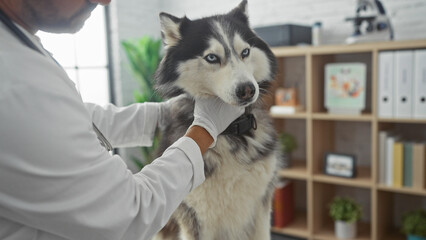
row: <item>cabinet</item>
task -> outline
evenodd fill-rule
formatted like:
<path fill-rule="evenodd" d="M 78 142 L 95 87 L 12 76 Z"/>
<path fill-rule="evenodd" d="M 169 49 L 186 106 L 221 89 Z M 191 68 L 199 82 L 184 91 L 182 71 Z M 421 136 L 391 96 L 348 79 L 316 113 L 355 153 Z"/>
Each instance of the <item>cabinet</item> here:
<path fill-rule="evenodd" d="M 335 239 L 332 219 L 328 216 L 328 204 L 335 195 L 350 196 L 362 205 L 363 216 L 358 225 L 358 239 L 371 239 L 375 240 L 388 239 L 406 239 L 399 231 L 401 215 L 406 211 L 426 207 L 426 189 L 400 188 L 385 186 L 379 183 L 379 166 L 378 133 L 382 130 L 396 130 L 411 132 L 426 141 L 426 119 L 379 118 L 377 113 L 378 71 L 378 54 L 383 51 L 426 48 L 426 40 L 415 40 L 417 41 L 383 42 L 347 45 L 309 47 L 277 47 L 272 49 L 278 61 L 278 71 L 274 87 L 296 87 L 300 104 L 304 106 L 304 111 L 289 115 L 271 114 L 278 132 L 284 131 L 294 135 L 299 146 L 293 157 L 291 167 L 280 170 L 279 177 L 285 179 L 295 180 L 296 215 L 292 223 L 283 228 L 272 228 L 272 231 L 306 239 L 325 240 Z M 366 95 L 366 106 L 361 115 L 330 115 L 324 107 L 324 65 L 337 62 L 361 62 L 367 64 Z M 323 159 L 325 152 L 347 152 L 357 156 L 357 174 L 355 178 L 341 178 L 323 174 Z M 268 101 L 273 102 L 272 96 Z"/>

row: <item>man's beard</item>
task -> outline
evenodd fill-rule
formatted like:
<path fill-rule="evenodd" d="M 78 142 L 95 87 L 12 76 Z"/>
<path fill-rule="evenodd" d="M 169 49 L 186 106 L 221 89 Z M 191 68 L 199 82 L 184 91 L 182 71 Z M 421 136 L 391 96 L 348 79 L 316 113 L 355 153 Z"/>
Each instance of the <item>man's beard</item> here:
<path fill-rule="evenodd" d="M 96 8 L 97 4 L 92 4 L 88 0 L 86 6 L 81 9 L 69 18 L 65 19 L 50 19 L 52 18 L 44 19 L 40 19 L 39 24 L 39 29 L 43 31 L 54 33 L 75 33 L 79 31 L 84 25 L 85 21 L 89 18 L 92 11 Z"/>

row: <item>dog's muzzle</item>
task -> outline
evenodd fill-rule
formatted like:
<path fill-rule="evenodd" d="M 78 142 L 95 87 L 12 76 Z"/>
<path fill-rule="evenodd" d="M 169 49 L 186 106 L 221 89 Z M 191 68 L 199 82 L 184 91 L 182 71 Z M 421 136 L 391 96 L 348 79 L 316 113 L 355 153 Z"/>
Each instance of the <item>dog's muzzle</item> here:
<path fill-rule="evenodd" d="M 240 103 L 246 103 L 250 102 L 253 98 L 256 92 L 256 90 L 255 86 L 251 83 L 241 83 L 243 84 L 239 84 L 236 89 L 236 95 Z"/>

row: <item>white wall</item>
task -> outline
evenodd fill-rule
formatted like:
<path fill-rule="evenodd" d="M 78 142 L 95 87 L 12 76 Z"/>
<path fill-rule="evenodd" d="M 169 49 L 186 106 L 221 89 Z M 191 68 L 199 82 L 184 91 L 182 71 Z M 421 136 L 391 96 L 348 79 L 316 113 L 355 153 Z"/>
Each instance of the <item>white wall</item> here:
<path fill-rule="evenodd" d="M 130 72 L 125 54 L 119 43 L 123 40 L 140 38 L 145 35 L 148 35 L 159 38 L 160 34 L 160 24 L 158 20 L 158 12 L 160 8 L 160 1 L 136 0 L 117 0 L 112 2 L 110 6 L 112 42 L 114 60 L 115 78 L 117 81 L 115 85 L 118 105 L 127 105 L 133 102 L 133 90 L 137 87 L 137 83 L 133 79 Z"/>
<path fill-rule="evenodd" d="M 344 21 L 345 17 L 353 16 L 355 12 L 356 0 L 248 0 L 248 9 L 252 27 L 289 23 L 310 25 L 319 20 L 323 23 L 323 44 L 341 44 L 353 31 L 352 23 Z M 239 4 L 241 0 L 178 0 L 115 0 L 111 5 L 112 14 L 114 39 L 116 48 L 122 39 L 135 38 L 145 35 L 156 37 L 160 36 L 159 12 L 164 11 L 180 17 L 184 15 L 193 19 L 219 13 L 226 13 Z M 426 39 L 426 0 L 381 0 L 391 18 L 395 34 L 395 40 L 418 39 Z M 119 103 L 126 105 L 132 101 L 132 88 L 137 87 L 126 69 L 127 61 L 122 51 L 116 49 L 118 72 L 116 76 L 122 80 L 119 84 Z"/>
<path fill-rule="evenodd" d="M 138 87 L 135 81 L 129 72 L 127 60 L 119 43 L 122 39 L 136 38 L 148 35 L 160 38 L 160 27 L 158 14 L 163 11 L 179 17 L 186 15 L 191 19 L 228 12 L 239 4 L 240 0 L 157 0 L 114 0 L 111 5 L 112 34 L 115 75 L 117 81 L 115 85 L 118 105 L 127 105 L 133 101 L 133 89 Z M 344 21 L 344 18 L 355 15 L 356 0 L 248 0 L 248 10 L 252 27 L 288 23 L 310 25 L 319 20 L 323 23 L 324 37 L 322 41 L 326 44 L 340 44 L 353 32 L 352 23 Z M 392 19 L 395 35 L 395 40 L 420 39 L 426 39 L 426 0 L 381 0 L 387 12 Z M 124 153 L 124 158 L 128 158 L 133 153 L 138 155 L 138 151 L 129 151 Z"/>
<path fill-rule="evenodd" d="M 248 7 L 250 19 L 252 27 L 288 23 L 292 23 L 310 25 L 317 21 L 323 22 L 324 36 L 324 43 L 328 44 L 337 43 L 343 43 L 344 39 L 353 32 L 352 23 L 343 21 L 347 17 L 355 15 L 356 0 L 248 0 Z M 391 17 L 395 32 L 395 40 L 415 39 L 426 38 L 426 0 L 381 0 L 389 16 Z M 225 13 L 239 4 L 240 0 L 217 0 L 213 1 L 201 0 L 182 0 L 178 1 L 168 0 L 162 0 L 161 10 L 180 16 L 186 14 L 190 19 L 204 16 L 208 16 L 215 13 Z"/>

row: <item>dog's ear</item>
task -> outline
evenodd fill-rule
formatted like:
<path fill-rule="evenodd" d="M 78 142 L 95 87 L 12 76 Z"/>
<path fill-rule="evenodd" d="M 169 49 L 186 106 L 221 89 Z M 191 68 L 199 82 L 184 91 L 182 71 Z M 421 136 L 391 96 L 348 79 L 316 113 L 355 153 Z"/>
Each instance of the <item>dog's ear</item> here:
<path fill-rule="evenodd" d="M 167 13 L 161 12 L 160 14 L 161 32 L 164 44 L 168 47 L 174 46 L 178 43 L 181 38 L 180 27 L 181 24 L 183 19 L 174 16 Z"/>
<path fill-rule="evenodd" d="M 247 0 L 243 0 L 239 5 L 230 12 L 228 14 L 235 18 L 239 19 L 239 20 L 248 25 L 249 25 L 248 15 L 247 4 Z"/>

